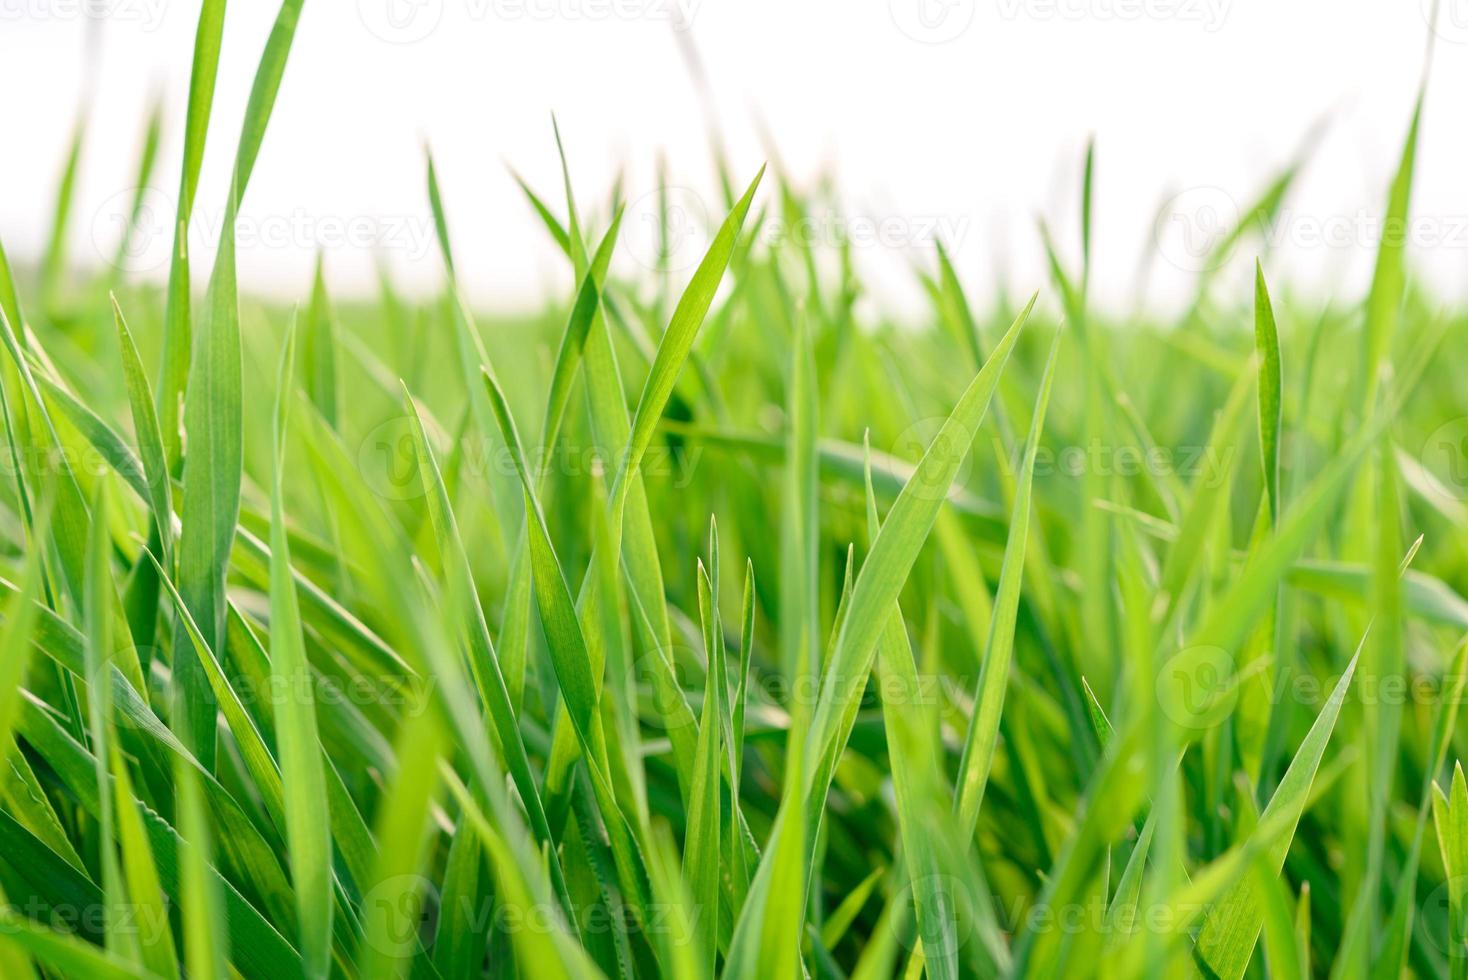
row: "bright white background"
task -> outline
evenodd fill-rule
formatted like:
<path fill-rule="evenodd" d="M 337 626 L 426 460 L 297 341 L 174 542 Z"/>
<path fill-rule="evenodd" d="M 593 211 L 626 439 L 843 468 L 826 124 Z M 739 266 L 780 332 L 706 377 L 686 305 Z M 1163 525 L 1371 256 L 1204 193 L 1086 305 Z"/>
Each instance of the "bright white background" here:
<path fill-rule="evenodd" d="M 1023 292 L 1046 284 L 1035 219 L 1047 218 L 1073 260 L 1081 153 L 1090 134 L 1098 140 L 1095 283 L 1102 302 L 1126 310 L 1138 297 L 1139 261 L 1156 234 L 1158 206 L 1180 192 L 1181 223 L 1164 220 L 1163 257 L 1146 277 L 1148 302 L 1165 305 L 1185 294 L 1193 269 L 1186 236 L 1248 201 L 1297 151 L 1314 124 L 1325 126 L 1276 232 L 1271 276 L 1308 291 L 1364 291 L 1383 203 L 1424 65 L 1430 28 L 1419 0 L 675 0 L 308 0 L 276 110 L 244 209 L 240 261 L 245 288 L 303 296 L 318 246 L 336 291 L 371 290 L 375 251 L 411 289 L 428 290 L 440 280 L 423 181 L 423 143 L 436 154 L 462 275 L 478 300 L 522 308 L 568 286 L 565 267 L 511 180 L 510 165 L 561 209 L 550 114 L 558 115 L 582 204 L 601 207 L 619 170 L 631 205 L 622 263 L 648 256 L 646 194 L 654 187 L 660 154 L 695 227 L 716 202 L 708 134 L 711 111 L 726 132 L 737 179 L 744 182 L 777 145 L 781 164 L 803 185 L 833 173 L 842 202 L 813 234 L 825 241 L 850 233 L 887 309 L 920 309 L 907 267 L 932 262 L 934 236 L 951 244 L 970 290 L 981 297 L 1001 278 Z M 14 260 L 35 262 L 41 252 L 69 132 L 89 89 L 94 98 L 70 245 L 75 260 L 96 265 L 112 254 L 150 99 L 163 96 L 167 123 L 148 229 L 130 270 L 163 278 L 197 3 L 186 0 L 0 0 L 0 237 Z M 1461 297 L 1468 254 L 1468 0 L 1455 0 L 1439 16 L 1417 174 L 1414 269 L 1450 298 Z M 254 66 L 276 8 L 268 0 L 231 2 L 198 214 L 196 254 L 213 249 L 232 150 Z M 713 97 L 709 106 L 689 70 L 686 41 L 699 50 Z M 670 15 L 678 3 L 692 24 L 680 40 Z"/>

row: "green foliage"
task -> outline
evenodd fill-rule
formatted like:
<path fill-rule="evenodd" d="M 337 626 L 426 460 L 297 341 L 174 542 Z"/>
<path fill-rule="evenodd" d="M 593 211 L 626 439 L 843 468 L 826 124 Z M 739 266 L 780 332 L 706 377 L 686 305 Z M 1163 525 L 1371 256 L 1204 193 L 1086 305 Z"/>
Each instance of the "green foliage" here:
<path fill-rule="evenodd" d="M 1043 237 L 1052 283 L 1021 308 L 972 306 L 951 243 L 918 260 L 932 308 L 902 324 L 868 316 L 850 251 L 761 235 L 769 220 L 798 224 L 828 205 L 779 171 L 720 159 L 719 221 L 692 269 L 631 262 L 621 185 L 579 210 L 559 132 L 563 203 L 512 174 L 568 275 L 545 316 L 507 317 L 470 309 L 450 247 L 451 202 L 430 159 L 426 192 L 446 286 L 429 302 L 331 292 L 321 262 L 299 315 L 237 293 L 234 234 L 226 232 L 196 317 L 182 247 L 161 290 L 74 268 L 63 246 L 84 143 L 77 126 L 43 263 L 16 270 L 0 251 L 0 401 L 8 469 L 0 483 L 0 977 L 150 978 L 813 977 L 1468 977 L 1468 797 L 1458 710 L 1468 664 L 1468 406 L 1460 376 L 1468 322 L 1414 290 L 1404 243 L 1385 241 L 1370 284 L 1320 312 L 1233 255 L 1284 207 L 1300 165 L 1294 161 L 1217 242 L 1180 321 L 1092 309 L 1096 148 L 1081 161 L 1080 242 Z M 260 154 L 302 4 L 286 0 L 260 59 L 231 173 L 228 230 Z M 178 233 L 192 214 L 223 38 L 223 2 L 201 6 L 183 144 Z M 1392 223 L 1409 219 L 1420 100 L 1385 205 Z M 155 171 L 167 121 L 148 118 L 136 173 Z M 672 241 L 666 186 L 657 186 L 654 239 Z"/>

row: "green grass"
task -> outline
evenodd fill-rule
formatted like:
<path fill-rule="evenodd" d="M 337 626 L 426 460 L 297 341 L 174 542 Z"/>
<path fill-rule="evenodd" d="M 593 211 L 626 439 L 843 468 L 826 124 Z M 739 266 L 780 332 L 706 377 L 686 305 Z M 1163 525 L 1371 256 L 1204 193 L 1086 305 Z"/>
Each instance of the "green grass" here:
<path fill-rule="evenodd" d="M 0 543 L 0 977 L 294 978 L 1091 976 L 1468 977 L 1468 801 L 1458 709 L 1468 672 L 1468 395 L 1461 372 L 1468 317 L 1412 287 L 1411 254 L 1388 239 L 1369 282 L 1324 300 L 1299 296 L 1258 262 L 1252 283 L 1207 271 L 1180 317 L 1116 319 L 1090 305 L 1092 208 L 1105 160 L 1085 155 L 1078 242 L 1043 235 L 1051 276 L 1024 305 L 973 302 L 944 249 L 916 269 L 931 306 L 905 325 L 866 314 L 852 249 L 759 235 L 766 222 L 819 214 L 825 202 L 758 161 L 718 160 L 725 217 L 696 268 L 680 273 L 625 262 L 622 196 L 520 185 L 574 285 L 539 317 L 486 316 L 463 301 L 452 252 L 455 189 L 424 167 L 443 273 L 441 294 L 408 302 L 385 277 L 378 303 L 332 296 L 322 266 L 294 311 L 237 294 L 232 235 L 196 296 L 186 252 L 175 247 L 166 290 L 71 265 L 65 250 L 86 113 L 71 144 L 44 262 L 15 271 L 0 251 L 0 408 L 5 434 Z M 224 212 L 239 210 L 285 76 L 300 0 L 285 0 L 252 88 Z M 205 2 L 196 39 L 177 219 L 192 215 L 221 45 L 224 3 Z M 1212 257 L 1244 266 L 1293 186 L 1298 161 L 1268 183 Z M 1409 217 L 1420 99 L 1384 206 L 1391 225 Z M 156 171 L 162 119 L 152 113 L 136 173 Z"/>

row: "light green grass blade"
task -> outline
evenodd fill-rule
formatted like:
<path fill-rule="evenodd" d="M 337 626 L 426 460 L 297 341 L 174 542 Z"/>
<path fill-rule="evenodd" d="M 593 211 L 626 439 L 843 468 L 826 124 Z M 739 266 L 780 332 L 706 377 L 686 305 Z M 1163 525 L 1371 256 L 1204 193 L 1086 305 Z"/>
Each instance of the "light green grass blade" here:
<path fill-rule="evenodd" d="M 407 717 L 397 742 L 395 757 L 401 761 L 388 793 L 384 796 L 374 823 L 374 837 L 379 845 L 375 872 L 364 893 L 362 913 L 364 927 L 363 946 L 356 953 L 362 980 L 387 980 L 401 976 L 413 951 L 426 878 L 422 876 L 432 837 L 433 825 L 430 814 L 439 780 L 438 761 L 444 742 L 435 716 L 421 705 Z"/>
<path fill-rule="evenodd" d="M 287 434 L 296 336 L 292 325 L 283 346 L 278 374 L 274 429 L 274 457 L 271 516 L 270 631 L 271 675 L 276 692 L 276 740 L 283 786 L 284 818 L 305 976 L 317 980 L 325 980 L 330 970 L 333 899 L 331 877 L 332 853 L 330 819 L 321 744 L 295 586 L 290 571 L 290 552 L 286 526 L 284 487 Z"/>
<path fill-rule="evenodd" d="M 303 0 L 283 0 L 265 47 L 247 105 L 228 199 L 221 240 L 197 333 L 192 337 L 190 394 L 184 410 L 188 458 L 183 473 L 183 524 L 179 545 L 179 585 L 188 607 L 210 648 L 221 649 L 225 614 L 225 577 L 239 514 L 243 460 L 243 385 L 235 259 L 235 219 L 258 154 L 285 68 Z M 207 765 L 213 765 L 215 753 L 215 702 L 202 670 L 180 631 L 175 631 L 173 723 L 186 742 Z"/>
<path fill-rule="evenodd" d="M 113 657 L 113 585 L 109 568 L 110 539 L 107 528 L 108 499 L 106 481 L 98 481 L 92 504 L 92 529 L 88 548 L 84 595 L 84 620 L 86 628 L 88 733 L 94 758 L 100 814 L 98 849 L 104 898 L 108 912 L 104 924 L 107 950 L 127 963 L 141 964 L 142 960 L 137 933 L 111 920 L 128 906 L 116 845 L 112 795 L 108 792 L 110 749 L 109 733 L 112 711 L 111 668 Z"/>
<path fill-rule="evenodd" d="M 79 169 L 89 121 L 89 106 L 84 106 L 77 116 L 72 128 L 66 157 L 53 206 L 50 230 L 40 268 L 40 287 L 43 307 L 55 310 L 61 302 L 67 271 L 68 237 Z"/>
<path fill-rule="evenodd" d="M 177 955 L 163 887 L 146 830 L 135 800 L 135 795 L 127 767 L 114 741 L 111 754 L 111 767 L 118 834 L 130 908 L 138 925 L 142 966 L 158 977 L 173 980 L 179 976 Z"/>
<path fill-rule="evenodd" d="M 576 735 L 617 866 L 618 881 L 635 914 L 640 914 L 648 898 L 645 868 L 635 832 L 612 786 L 607 738 L 599 706 L 600 693 L 576 608 L 537 499 L 519 435 L 499 384 L 487 367 L 483 371 L 484 384 L 524 491 L 535 594 L 557 681 Z"/>
<path fill-rule="evenodd" d="M 37 552 L 31 552 L 26 558 L 19 586 L 6 604 L 3 627 L 0 627 L 0 762 L 6 762 L 12 749 L 12 738 L 20 706 L 21 688 L 26 684 L 32 652 L 32 637 L 41 614 L 41 607 L 36 600 L 41 590 L 41 572 Z M 37 529 L 44 534 L 48 521 L 43 514 Z"/>
<path fill-rule="evenodd" d="M 958 977 L 957 911 L 948 888 L 943 858 L 955 855 L 955 839 L 945 839 L 942 816 L 952 808 L 952 796 L 941 780 L 941 750 L 934 737 L 936 729 L 923 704 L 920 679 L 899 605 L 895 603 L 878 642 L 877 670 L 883 681 L 883 718 L 903 851 L 921 946 L 915 954 L 935 980 Z M 866 501 L 869 539 L 875 540 L 880 528 L 875 493 L 868 478 Z M 828 946 L 835 944 L 826 931 L 832 924 L 828 918 L 822 933 Z"/>
<path fill-rule="evenodd" d="M 1256 263 L 1254 311 L 1255 346 L 1259 358 L 1258 413 L 1261 455 L 1266 493 L 1271 523 L 1278 523 L 1280 509 L 1280 434 L 1282 423 L 1282 396 L 1283 376 L 1278 328 L 1261 266 Z"/>
<path fill-rule="evenodd" d="M 1283 864 L 1301 814 L 1309 797 L 1311 786 L 1334 728 L 1357 665 L 1357 657 L 1353 657 L 1296 753 L 1284 777 L 1260 817 L 1260 827 L 1271 821 L 1280 821 L 1282 829 L 1259 856 L 1276 875 Z M 1243 976 L 1263 924 L 1264 910 L 1255 891 L 1257 884 L 1253 876 L 1236 883 L 1207 916 L 1197 938 L 1196 955 L 1216 977 L 1233 980 Z"/>
<path fill-rule="evenodd" d="M 153 394 L 131 333 L 126 323 L 120 306 L 114 295 L 112 303 L 124 375 L 140 457 L 147 482 L 148 498 L 165 567 L 172 568 L 173 540 L 173 519 L 172 488 L 164 442 L 153 400 Z"/>
<path fill-rule="evenodd" d="M 714 970 L 718 949 L 721 838 L 720 829 L 720 760 L 722 727 L 719 718 L 721 671 L 717 665 L 723 656 L 721 636 L 713 637 L 712 607 L 715 600 L 706 570 L 700 560 L 697 571 L 700 613 L 703 618 L 708 665 L 698 739 L 695 771 L 691 791 L 683 858 L 687 886 L 700 912 L 699 927 L 704 963 L 711 974 Z"/>
<path fill-rule="evenodd" d="M 827 781 L 835 758 L 844 746 L 845 734 L 840 728 L 843 714 L 868 678 L 880 624 L 889 613 L 934 522 L 952 479 L 972 443 L 1004 367 L 1033 306 L 1033 297 L 960 399 L 888 515 L 857 578 L 850 608 L 840 630 L 824 673 L 811 727 L 812 751 L 817 770 Z M 824 782 L 811 784 L 808 799 L 822 801 L 828 788 Z"/>
<path fill-rule="evenodd" d="M 965 740 L 957 783 L 960 826 L 968 837 L 977 822 L 993 758 L 1013 654 L 1017 613 L 1030 526 L 1035 462 L 1053 383 L 1062 335 L 1058 330 L 1053 338 L 1032 417 L 1031 427 L 1021 468 L 1010 525 L 1010 541 L 1006 550 L 996 595 L 994 611 L 976 693 L 975 705 Z"/>
<path fill-rule="evenodd" d="M 1425 92 L 1419 91 L 1405 139 L 1399 163 L 1391 184 L 1383 227 L 1386 231 L 1379 246 L 1370 289 L 1365 303 L 1364 354 L 1361 381 L 1363 396 L 1361 408 L 1368 413 L 1374 404 L 1380 381 L 1379 370 L 1389 353 L 1396 332 L 1406 281 L 1405 260 L 1409 236 L 1405 231 L 1408 222 L 1422 108 Z"/>
<path fill-rule="evenodd" d="M 325 283 L 323 254 L 318 252 L 301 348 L 302 367 L 307 395 L 330 426 L 337 428 L 340 412 L 339 371 L 337 365 L 337 330 L 335 318 Z"/>
<path fill-rule="evenodd" d="M 628 445 L 618 465 L 610 493 L 612 513 L 619 516 L 631 484 L 630 479 L 639 467 L 697 335 L 729 263 L 755 193 L 764 174 L 762 167 L 719 229 L 678 303 L 661 341 L 635 410 Z"/>
<path fill-rule="evenodd" d="M 213 852 L 212 834 L 197 775 L 192 769 L 180 764 L 175 768 L 175 781 L 178 793 L 180 848 L 180 885 L 186 970 L 189 977 L 204 980 L 225 980 L 229 953 L 222 906 L 217 884 L 210 872 Z"/>
<path fill-rule="evenodd" d="M 502 756 L 526 808 L 532 831 L 542 846 L 554 848 L 557 843 L 552 835 L 507 689 L 474 587 L 467 557 L 439 467 L 413 400 L 405 394 L 406 413 L 412 422 L 418 464 L 451 590 L 465 604 L 463 634 L 470 656 L 471 671 L 490 720 Z M 550 861 L 550 873 L 558 897 L 569 911 L 570 902 L 558 861 Z"/>
<path fill-rule="evenodd" d="M 797 312 L 787 384 L 788 433 L 783 477 L 780 540 L 780 626 L 781 656 L 786 676 L 794 683 L 800 678 L 817 673 L 820 648 L 818 467 L 816 449 L 819 427 L 818 407 L 820 399 L 813 348 L 806 316 Z"/>
<path fill-rule="evenodd" d="M 161 369 L 158 391 L 158 413 L 171 473 L 177 469 L 182 457 L 181 421 L 192 347 L 192 306 L 188 241 L 196 191 L 201 169 L 219 63 L 226 0 L 203 0 L 195 34 L 184 135 L 183 161 L 173 229 L 174 233 L 165 303 Z"/>

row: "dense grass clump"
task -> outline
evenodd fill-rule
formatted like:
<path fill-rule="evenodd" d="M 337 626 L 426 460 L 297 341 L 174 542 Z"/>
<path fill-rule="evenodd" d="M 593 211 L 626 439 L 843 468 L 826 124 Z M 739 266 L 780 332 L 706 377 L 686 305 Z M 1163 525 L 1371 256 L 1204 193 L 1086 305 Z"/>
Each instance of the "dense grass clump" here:
<path fill-rule="evenodd" d="M 71 167 L 46 262 L 32 275 L 0 260 L 4 480 L 0 482 L 0 977 L 290 978 L 1092 976 L 1468 976 L 1468 784 L 1458 768 L 1468 607 L 1468 393 L 1460 371 L 1468 324 L 1410 290 L 1403 242 L 1387 237 L 1371 282 L 1326 304 L 1272 303 L 1263 267 L 1242 291 L 1228 274 L 1289 196 L 1292 167 L 1204 257 L 1195 300 L 1177 322 L 1111 322 L 1089 307 L 1091 160 L 1087 155 L 1081 242 L 1053 242 L 1044 303 L 971 305 L 944 252 L 920 272 L 932 310 L 903 327 L 866 318 L 851 249 L 759 233 L 819 206 L 781 175 L 720 160 L 724 220 L 697 263 L 624 275 L 620 192 L 579 211 L 574 194 L 525 194 L 574 273 L 575 290 L 543 317 L 479 319 L 461 298 L 452 257 L 453 192 L 426 169 L 445 282 L 440 297 L 333 304 L 324 277 L 294 311 L 237 296 L 234 234 L 225 235 L 201 293 L 178 247 L 163 290 L 73 268 L 64 260 Z M 301 0 L 285 0 L 252 89 L 225 210 L 232 229 L 283 77 Z M 186 235 L 208 127 L 225 4 L 205 0 L 197 36 L 176 219 Z M 1386 208 L 1398 225 L 1409 215 L 1416 118 Z"/>

